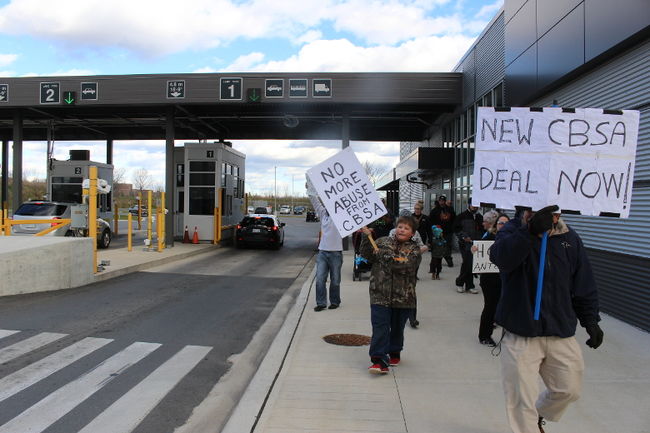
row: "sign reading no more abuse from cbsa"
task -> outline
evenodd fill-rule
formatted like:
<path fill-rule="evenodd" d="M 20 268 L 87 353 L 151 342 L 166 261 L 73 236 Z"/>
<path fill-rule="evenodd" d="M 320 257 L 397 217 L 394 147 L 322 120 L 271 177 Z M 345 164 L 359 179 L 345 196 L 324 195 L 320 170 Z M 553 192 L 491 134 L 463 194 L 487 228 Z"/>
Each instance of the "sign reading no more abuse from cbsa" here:
<path fill-rule="evenodd" d="M 556 203 L 562 210 L 579 212 L 584 215 L 617 214 L 624 219 L 629 216 L 639 123 L 639 112 L 634 110 L 610 112 L 591 108 L 568 110 L 554 107 L 541 109 L 514 107 L 506 111 L 496 110 L 491 107 L 480 107 L 477 114 L 476 145 L 473 180 L 473 204 L 494 203 L 498 208 L 512 209 L 517 205 L 530 207 L 535 210 Z"/>
<path fill-rule="evenodd" d="M 386 209 L 363 168 L 352 149 L 348 147 L 307 171 L 307 178 L 314 188 L 325 206 L 342 237 L 349 235 L 364 226 L 372 222 L 387 213 Z"/>

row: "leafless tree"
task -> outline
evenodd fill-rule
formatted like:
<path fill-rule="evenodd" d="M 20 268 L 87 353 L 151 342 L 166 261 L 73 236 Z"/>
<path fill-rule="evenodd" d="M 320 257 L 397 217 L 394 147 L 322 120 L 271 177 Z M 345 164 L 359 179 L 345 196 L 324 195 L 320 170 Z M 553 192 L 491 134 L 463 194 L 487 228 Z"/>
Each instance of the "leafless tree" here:
<path fill-rule="evenodd" d="M 126 177 L 126 169 L 122 167 L 120 168 L 114 168 L 113 175 L 113 184 L 121 184 L 125 183 Z"/>
<path fill-rule="evenodd" d="M 133 175 L 133 183 L 136 190 L 142 191 L 150 188 L 153 182 L 152 176 L 149 174 L 147 169 L 142 168 L 135 171 Z"/>
<path fill-rule="evenodd" d="M 386 167 L 379 165 L 369 161 L 363 161 L 362 165 L 368 176 L 373 186 L 375 186 L 380 177 L 387 171 Z"/>

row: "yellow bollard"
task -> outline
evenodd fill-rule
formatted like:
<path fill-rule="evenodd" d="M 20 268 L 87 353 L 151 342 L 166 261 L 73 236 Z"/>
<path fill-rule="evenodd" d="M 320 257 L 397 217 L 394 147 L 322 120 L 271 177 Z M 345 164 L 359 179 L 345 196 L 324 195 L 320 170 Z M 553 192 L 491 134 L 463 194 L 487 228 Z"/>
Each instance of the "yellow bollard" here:
<path fill-rule="evenodd" d="M 147 195 L 148 199 L 148 204 L 147 227 L 147 234 L 149 249 L 152 249 L 152 243 L 151 245 L 152 239 L 152 191 L 150 190 L 146 192 L 149 194 Z"/>
<path fill-rule="evenodd" d="M 93 247 L 93 273 L 97 273 L 97 240 L 96 236 L 97 222 L 97 166 L 89 166 L 89 180 L 90 188 L 89 186 L 88 221 L 88 227 L 89 237 L 91 238 Z"/>
<path fill-rule="evenodd" d="M 127 247 L 129 252 L 133 251 L 132 250 L 132 216 L 130 212 L 129 211 L 127 219 L 128 223 L 127 234 Z"/>
<path fill-rule="evenodd" d="M 141 213 L 142 199 L 141 192 L 139 192 L 138 195 L 137 203 L 138 207 L 138 215 L 137 213 L 138 219 L 138 230 L 142 230 L 141 224 L 142 212 Z"/>
<path fill-rule="evenodd" d="M 157 252 L 162 252 L 162 238 L 161 227 L 162 229 L 161 220 L 161 212 L 159 207 L 156 212 L 157 221 L 156 222 L 157 247 Z"/>
<path fill-rule="evenodd" d="M 162 248 L 166 250 L 166 230 L 165 232 L 166 225 L 166 221 L 165 214 L 166 216 L 165 197 L 165 192 L 161 192 L 161 198 L 162 206 L 161 219 L 160 221 L 162 229 L 161 228 L 162 236 Z"/>
<path fill-rule="evenodd" d="M 119 209 L 117 206 L 115 202 L 113 207 L 114 209 L 114 224 L 113 231 L 115 236 L 117 237 L 119 233 Z"/>

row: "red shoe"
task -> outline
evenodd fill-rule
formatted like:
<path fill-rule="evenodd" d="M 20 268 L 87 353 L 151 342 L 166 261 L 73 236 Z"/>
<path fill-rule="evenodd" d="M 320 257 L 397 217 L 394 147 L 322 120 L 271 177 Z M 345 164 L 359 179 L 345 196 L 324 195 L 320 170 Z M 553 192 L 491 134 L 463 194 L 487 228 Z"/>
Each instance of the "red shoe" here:
<path fill-rule="evenodd" d="M 368 369 L 369 372 L 373 374 L 388 374 L 389 372 L 389 368 L 379 363 L 373 363 Z"/>
<path fill-rule="evenodd" d="M 392 357 L 389 359 L 389 363 L 391 367 L 397 366 L 400 362 L 400 358 L 396 358 Z"/>

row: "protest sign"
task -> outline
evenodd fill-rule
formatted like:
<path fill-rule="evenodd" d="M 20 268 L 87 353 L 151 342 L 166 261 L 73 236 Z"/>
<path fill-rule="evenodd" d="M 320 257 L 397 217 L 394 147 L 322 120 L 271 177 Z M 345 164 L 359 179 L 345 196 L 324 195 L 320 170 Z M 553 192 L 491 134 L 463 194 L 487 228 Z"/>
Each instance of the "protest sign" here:
<path fill-rule="evenodd" d="M 307 177 L 325 206 L 339 232 L 342 237 L 346 236 L 384 215 L 387 211 L 359 161 L 353 151 L 349 147 L 308 170 Z"/>
<path fill-rule="evenodd" d="M 498 273 L 499 271 L 498 267 L 489 260 L 489 250 L 494 243 L 494 241 L 473 241 L 473 246 L 477 246 L 477 251 L 473 251 L 472 273 Z"/>
<path fill-rule="evenodd" d="M 634 110 L 611 111 L 589 108 L 568 110 L 557 107 L 538 109 L 515 107 L 505 110 L 497 110 L 491 107 L 479 107 L 477 117 L 475 157 L 473 179 L 473 204 L 492 203 L 497 207 L 511 209 L 518 205 L 538 209 L 556 203 L 561 210 L 577 212 L 586 215 L 616 214 L 624 219 L 629 216 L 639 123 L 639 112 Z"/>

